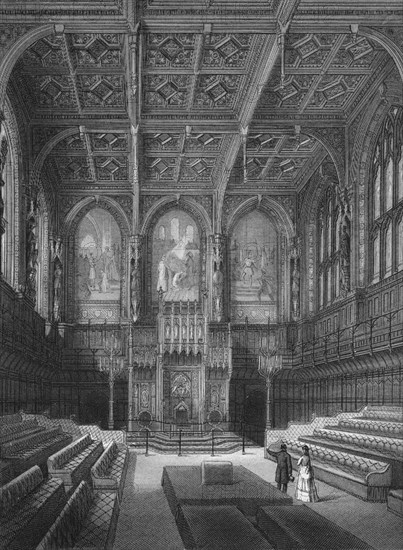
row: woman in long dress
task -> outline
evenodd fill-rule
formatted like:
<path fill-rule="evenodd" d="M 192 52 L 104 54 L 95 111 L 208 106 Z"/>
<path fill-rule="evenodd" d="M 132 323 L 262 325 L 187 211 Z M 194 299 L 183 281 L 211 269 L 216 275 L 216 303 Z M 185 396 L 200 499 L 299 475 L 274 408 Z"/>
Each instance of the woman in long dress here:
<path fill-rule="evenodd" d="M 313 470 L 308 447 L 304 444 L 303 449 L 303 455 L 299 459 L 297 464 L 298 466 L 298 475 L 296 485 L 295 498 L 304 502 L 315 502 L 319 500 L 315 483 Z"/>

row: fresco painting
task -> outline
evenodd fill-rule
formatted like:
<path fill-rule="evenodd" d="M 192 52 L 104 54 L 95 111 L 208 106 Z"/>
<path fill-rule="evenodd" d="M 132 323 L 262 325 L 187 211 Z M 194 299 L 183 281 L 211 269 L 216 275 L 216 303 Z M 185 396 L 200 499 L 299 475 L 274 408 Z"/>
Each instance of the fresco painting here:
<path fill-rule="evenodd" d="M 162 290 L 165 301 L 189 301 L 199 300 L 200 252 L 200 241 L 198 229 L 191 217 L 183 211 L 176 209 L 165 214 L 159 221 L 154 230 L 153 237 L 152 284 L 154 301 L 158 299 L 158 292 Z"/>
<path fill-rule="evenodd" d="M 120 299 L 120 286 L 121 238 L 120 231 L 116 222 L 110 214 L 101 208 L 96 208 L 87 213 L 80 223 L 76 237 L 76 252 L 77 300 L 86 302 L 101 301 L 115 301 Z"/>
<path fill-rule="evenodd" d="M 240 314 L 251 314 L 252 319 L 258 320 L 262 313 L 270 311 L 270 315 L 273 319 L 273 308 L 277 302 L 277 265 L 278 261 L 277 242 L 277 232 L 265 215 L 259 212 L 254 212 L 245 216 L 238 222 L 233 231 L 230 246 L 231 296 L 234 303 L 244 305 L 243 309 L 235 306 L 235 310 Z M 262 307 L 267 308 L 262 311 Z"/>

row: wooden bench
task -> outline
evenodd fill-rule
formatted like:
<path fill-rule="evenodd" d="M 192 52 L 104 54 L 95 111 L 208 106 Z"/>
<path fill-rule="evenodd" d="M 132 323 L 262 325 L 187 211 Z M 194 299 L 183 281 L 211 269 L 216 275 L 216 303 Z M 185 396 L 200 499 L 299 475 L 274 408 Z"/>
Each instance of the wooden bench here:
<path fill-rule="evenodd" d="M 320 515 L 310 508 L 304 505 L 296 505 L 292 506 L 269 506 L 260 508 L 257 514 L 257 525 L 268 541 L 278 550 L 334 550 L 371 550 L 370 546 L 352 534 Z"/>
<path fill-rule="evenodd" d="M 1 457 L 6 459 L 11 463 L 15 476 L 36 464 L 40 466 L 46 474 L 46 462 L 50 455 L 63 448 L 71 442 L 72 438 L 63 432 L 59 426 L 50 430 L 43 430 L 27 436 L 4 443 L 1 447 Z"/>
<path fill-rule="evenodd" d="M 388 493 L 392 482 L 392 470 L 390 464 L 379 460 L 374 460 L 319 445 L 311 444 L 309 447 L 316 478 L 338 488 L 355 495 L 365 500 L 376 502 L 386 502 Z M 297 470 L 297 462 L 301 455 L 302 442 L 298 441 L 283 439 L 287 446 L 292 459 L 293 467 Z"/>
<path fill-rule="evenodd" d="M 121 500 L 128 463 L 128 450 L 126 446 L 118 446 L 115 442 L 111 442 L 107 447 L 91 469 L 91 475 L 94 489 L 102 491 L 112 491 L 117 492 L 119 501 Z"/>
<path fill-rule="evenodd" d="M 103 451 L 103 446 L 101 441 L 93 441 L 88 434 L 74 441 L 64 448 L 48 458 L 48 471 L 51 476 L 61 479 L 65 485 L 66 493 L 74 487 L 82 480 L 88 480 L 91 484 L 90 470 Z"/>
<path fill-rule="evenodd" d="M 37 546 L 36 550 L 80 549 L 91 550 L 111 549 L 116 528 L 118 512 L 117 493 L 107 493 L 99 492 L 93 493 L 87 482 L 82 481 L 71 495 L 67 503 L 56 520 Z"/>
<path fill-rule="evenodd" d="M 17 550 L 34 548 L 51 524 L 55 519 L 65 503 L 66 497 L 62 481 L 55 479 L 45 481 L 39 467 L 35 466 L 12 480 L 0 488 L 0 530 L 1 534 L 0 541 L 0 549 L 9 550 Z"/>

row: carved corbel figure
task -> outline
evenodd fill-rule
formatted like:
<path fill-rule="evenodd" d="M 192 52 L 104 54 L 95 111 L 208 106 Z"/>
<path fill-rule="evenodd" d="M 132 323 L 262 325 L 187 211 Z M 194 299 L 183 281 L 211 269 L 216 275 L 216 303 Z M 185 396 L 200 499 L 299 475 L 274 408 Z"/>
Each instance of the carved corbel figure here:
<path fill-rule="evenodd" d="M 346 294 L 350 289 L 350 267 L 351 251 L 350 236 L 347 225 L 343 224 L 341 229 L 340 242 L 340 278 L 341 288 L 342 294 Z"/>
<path fill-rule="evenodd" d="M 213 309 L 214 319 L 219 322 L 221 322 L 223 317 L 223 294 L 224 286 L 223 265 L 222 242 L 222 236 L 217 234 L 214 236 L 213 253 L 213 275 L 212 279 L 213 287 L 212 291 L 213 301 Z"/>
<path fill-rule="evenodd" d="M 141 293 L 141 283 L 140 279 L 141 275 L 140 270 L 141 248 L 141 240 L 139 235 L 136 235 L 131 245 L 130 280 L 130 305 L 131 315 L 133 322 L 137 322 L 140 313 Z"/>
<path fill-rule="evenodd" d="M 34 301 L 36 300 L 36 281 L 37 269 L 38 247 L 36 231 L 37 231 L 36 209 L 34 205 L 34 201 L 31 201 L 31 207 L 28 215 L 26 229 L 26 293 L 28 297 Z"/>
<path fill-rule="evenodd" d="M 301 237 L 295 237 L 292 244 L 290 248 L 290 257 L 293 267 L 292 266 L 291 287 L 291 295 L 292 317 L 294 321 L 298 320 L 300 317 L 300 267 L 301 245 Z"/>

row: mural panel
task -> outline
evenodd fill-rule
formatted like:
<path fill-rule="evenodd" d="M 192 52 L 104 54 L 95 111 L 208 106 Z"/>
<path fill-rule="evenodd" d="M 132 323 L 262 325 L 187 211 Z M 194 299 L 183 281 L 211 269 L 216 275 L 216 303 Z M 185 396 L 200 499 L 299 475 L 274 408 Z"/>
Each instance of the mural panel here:
<path fill-rule="evenodd" d="M 76 307 L 78 320 L 84 320 L 94 318 L 102 321 L 107 320 L 114 321 L 119 317 L 119 306 L 121 283 L 121 238 L 120 231 L 116 222 L 110 213 L 100 208 L 96 208 L 87 213 L 79 225 L 76 236 L 75 264 L 76 268 Z"/>
<path fill-rule="evenodd" d="M 179 209 L 175 209 L 163 215 L 154 229 L 152 247 L 152 277 L 153 299 L 157 301 L 160 288 L 164 293 L 165 301 L 189 301 L 199 300 L 200 256 L 200 239 L 197 226 L 189 215 Z"/>
<path fill-rule="evenodd" d="M 236 225 L 232 234 L 230 248 L 231 294 L 231 307 L 233 321 L 244 319 L 247 315 L 251 323 L 267 322 L 268 316 L 274 323 L 277 319 L 277 306 L 278 284 L 277 272 L 278 260 L 278 240 L 277 231 L 265 215 L 259 212 L 252 212 L 241 219 Z"/>

